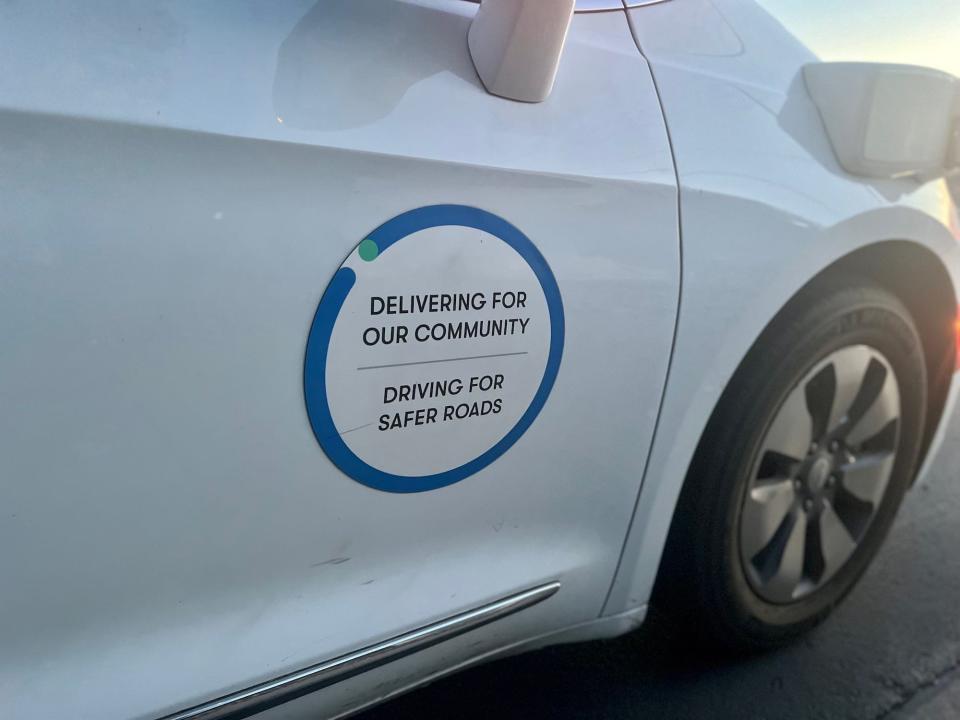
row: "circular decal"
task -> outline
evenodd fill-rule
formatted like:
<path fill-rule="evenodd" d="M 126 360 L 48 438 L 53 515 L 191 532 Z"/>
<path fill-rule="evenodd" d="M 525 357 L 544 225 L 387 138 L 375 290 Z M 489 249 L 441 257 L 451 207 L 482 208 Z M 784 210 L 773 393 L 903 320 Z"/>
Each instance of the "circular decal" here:
<path fill-rule="evenodd" d="M 347 475 L 368 486 L 389 492 L 418 492 L 450 485 L 484 468 L 507 451 L 529 427 L 545 403 L 558 372 L 564 340 L 564 317 L 559 289 L 545 259 L 525 235 L 508 222 L 486 211 L 464 206 L 440 205 L 411 210 L 383 224 L 359 244 L 334 275 L 321 300 L 308 337 L 304 373 L 306 407 L 314 434 L 329 458 Z"/>

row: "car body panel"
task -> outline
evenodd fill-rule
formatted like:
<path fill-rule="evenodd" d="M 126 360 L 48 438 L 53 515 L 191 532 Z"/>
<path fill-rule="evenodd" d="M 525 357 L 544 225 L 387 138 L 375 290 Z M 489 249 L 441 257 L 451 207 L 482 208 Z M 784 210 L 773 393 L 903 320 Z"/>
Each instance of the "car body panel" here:
<path fill-rule="evenodd" d="M 679 298 L 679 243 L 675 174 L 655 89 L 622 12 L 579 14 L 572 25 L 561 77 L 547 103 L 527 106 L 488 96 L 473 72 L 463 39 L 475 6 L 453 0 L 232 3 L 228 9 L 188 2 L 148 3 L 6 5 L 0 11 L 2 182 L 0 290 L 4 344 L 0 365 L 0 446 L 5 521 L 0 526 L 4 594 L 0 696 L 15 717 L 159 717 L 313 664 L 550 580 L 563 584 L 551 600 L 461 639 L 324 691 L 315 712 L 329 715 L 491 650 L 597 618 L 615 570 L 660 404 Z M 304 407 L 302 376 L 306 338 L 320 295 L 345 256 L 375 227 L 408 209 L 455 202 L 494 212 L 526 232 L 548 261 L 563 293 L 567 340 L 559 375 L 541 415 L 507 454 L 479 473 L 445 489 L 407 496 L 374 491 L 346 477 L 330 463 L 312 435 Z"/>
<path fill-rule="evenodd" d="M 780 23 L 747 0 L 670 0 L 637 8 L 626 11 L 577 13 L 553 93 L 542 105 L 517 104 L 485 94 L 466 53 L 466 29 L 477 6 L 457 0 L 288 0 L 268 4 L 239 0 L 225 8 L 179 0 L 161 4 L 112 1 L 96 5 L 51 1 L 0 6 L 0 318 L 0 490 L 3 502 L 0 567 L 6 582 L 0 625 L 0 698 L 15 717 L 157 718 L 548 582 L 562 583 L 555 597 L 513 616 L 268 711 L 270 718 L 340 716 L 474 662 L 539 646 L 627 632 L 643 619 L 679 491 L 698 440 L 723 389 L 760 332 L 808 279 L 852 251 L 887 239 L 909 240 L 935 252 L 960 288 L 957 210 L 943 182 L 864 182 L 840 171 L 798 72 L 816 58 Z M 563 294 L 567 340 L 557 385 L 538 419 L 509 452 L 475 476 L 438 491 L 401 496 L 368 489 L 337 471 L 315 442 L 303 404 L 303 353 L 313 314 L 330 277 L 367 232 L 408 209 L 443 202 L 475 206 L 501 215 L 526 233 L 546 257 Z M 955 376 L 946 417 L 960 392 Z"/>

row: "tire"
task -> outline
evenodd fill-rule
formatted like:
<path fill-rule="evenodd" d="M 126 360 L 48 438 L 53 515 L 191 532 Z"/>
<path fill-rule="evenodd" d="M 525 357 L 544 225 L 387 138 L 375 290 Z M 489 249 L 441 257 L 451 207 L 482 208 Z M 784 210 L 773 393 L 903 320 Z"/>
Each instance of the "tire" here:
<path fill-rule="evenodd" d="M 923 436 L 927 387 L 922 344 L 910 314 L 896 297 L 865 279 L 846 275 L 816 279 L 771 323 L 746 357 L 724 393 L 709 422 L 692 463 L 674 517 L 652 603 L 688 635 L 725 650 L 756 651 L 785 644 L 818 625 L 852 589 L 881 546 L 915 473 Z M 862 367 L 866 368 L 852 404 L 838 421 L 834 417 L 850 396 L 851 380 Z M 803 458 L 792 457 L 808 425 L 814 439 Z M 805 405 L 809 420 L 799 421 L 801 404 Z M 865 468 L 876 484 L 864 486 Z M 884 421 L 883 432 L 863 439 Z M 782 508 L 787 508 L 782 523 L 775 521 Z M 803 543 L 802 562 L 797 562 L 799 542 Z M 875 404 L 863 409 L 875 391 Z M 790 590 L 799 568 L 800 580 Z M 832 434 L 823 426 L 834 422 Z M 826 401 L 832 386 L 833 401 Z"/>

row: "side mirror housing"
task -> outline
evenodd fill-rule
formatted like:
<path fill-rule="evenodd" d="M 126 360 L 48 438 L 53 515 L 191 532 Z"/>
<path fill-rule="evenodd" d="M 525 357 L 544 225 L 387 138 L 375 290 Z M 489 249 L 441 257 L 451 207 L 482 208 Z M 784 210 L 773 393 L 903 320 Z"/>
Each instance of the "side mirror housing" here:
<path fill-rule="evenodd" d="M 914 176 L 929 178 L 945 175 L 960 163 L 960 81 L 949 74 L 926 68 L 905 65 L 839 62 L 810 64 L 804 67 L 804 78 L 811 97 L 818 108 L 837 158 L 845 170 L 857 175 L 879 178 Z"/>
<path fill-rule="evenodd" d="M 480 79 L 491 94 L 526 102 L 541 102 L 548 97 L 552 89 L 575 6 L 575 0 L 483 0 L 469 30 L 468 39 L 469 50 Z"/>

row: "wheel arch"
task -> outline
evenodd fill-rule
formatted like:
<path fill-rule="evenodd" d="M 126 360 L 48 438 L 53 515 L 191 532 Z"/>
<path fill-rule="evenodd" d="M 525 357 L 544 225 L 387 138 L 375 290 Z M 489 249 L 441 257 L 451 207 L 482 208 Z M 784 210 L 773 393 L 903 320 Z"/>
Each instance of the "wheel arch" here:
<path fill-rule="evenodd" d="M 920 452 L 915 472 L 922 467 L 944 414 L 957 364 L 957 346 L 954 333 L 958 315 L 957 294 L 947 266 L 936 253 L 920 243 L 907 240 L 883 240 L 862 246 L 838 258 L 817 273 L 801 286 L 774 312 L 752 343 L 720 392 L 697 441 L 679 491 L 679 496 L 672 515 L 652 588 L 652 604 L 667 601 L 672 597 L 671 577 L 664 577 L 665 565 L 681 561 L 680 555 L 689 550 L 678 535 L 678 518 L 684 497 L 695 487 L 699 477 L 697 459 L 701 455 L 705 438 L 710 435 L 719 409 L 753 353 L 773 325 L 817 286 L 838 278 L 856 278 L 874 283 L 895 296 L 912 316 L 922 344 L 926 368 L 928 401 Z"/>
<path fill-rule="evenodd" d="M 920 243 L 908 240 L 882 240 L 858 248 L 838 258 L 814 275 L 794 292 L 771 316 L 730 375 L 723 390 L 719 393 L 702 431 L 681 488 L 681 494 L 691 479 L 691 467 L 709 426 L 729 387 L 742 371 L 748 357 L 763 340 L 765 334 L 789 308 L 802 299 L 810 288 L 834 276 L 853 276 L 874 282 L 895 296 L 904 304 L 914 320 L 922 342 L 927 373 L 927 412 L 918 468 L 922 465 L 943 415 L 953 376 L 957 367 L 955 330 L 958 314 L 957 293 L 947 267 L 936 253 Z"/>
<path fill-rule="evenodd" d="M 840 258 L 819 273 L 811 282 L 832 274 L 854 274 L 874 281 L 900 299 L 911 313 L 921 338 L 926 362 L 928 390 L 928 403 L 920 463 L 924 460 L 944 412 L 951 382 L 957 362 L 954 331 L 957 315 L 957 295 L 947 267 L 935 253 L 919 243 L 903 240 L 887 240 L 864 246 Z M 788 301 L 787 306 L 801 293 L 802 289 Z"/>
<path fill-rule="evenodd" d="M 706 360 L 685 360 L 693 349 L 726 338 L 734 328 L 716 321 L 716 314 L 687 313 L 691 319 L 680 338 L 685 354 L 679 357 L 679 365 L 671 374 L 658 433 L 661 437 L 651 453 L 631 527 L 602 613 L 608 615 L 648 602 L 658 580 L 683 491 L 690 483 L 694 460 L 725 391 L 743 367 L 743 363 L 771 325 L 814 284 L 833 274 L 853 274 L 874 282 L 898 298 L 917 321 L 928 369 L 930 398 L 920 466 L 938 442 L 937 430 L 950 403 L 951 394 L 958 395 L 960 376 L 955 375 L 956 362 L 953 326 L 957 319 L 960 258 L 954 237 L 940 235 L 922 241 L 912 240 L 910 234 L 890 233 L 840 250 L 820 265 L 815 254 L 800 253 L 799 260 L 816 268 L 771 304 L 753 302 L 737 333 L 740 337 L 726 346 L 714 345 L 733 362 L 717 361 L 715 352 Z M 696 374 L 696 386 L 683 380 L 692 369 Z M 764 284 L 776 287 L 783 278 L 773 277 Z M 730 282 L 728 275 L 720 277 L 713 285 Z M 697 401 L 709 395 L 709 405 Z M 882 224 L 891 225 L 889 216 Z"/>

